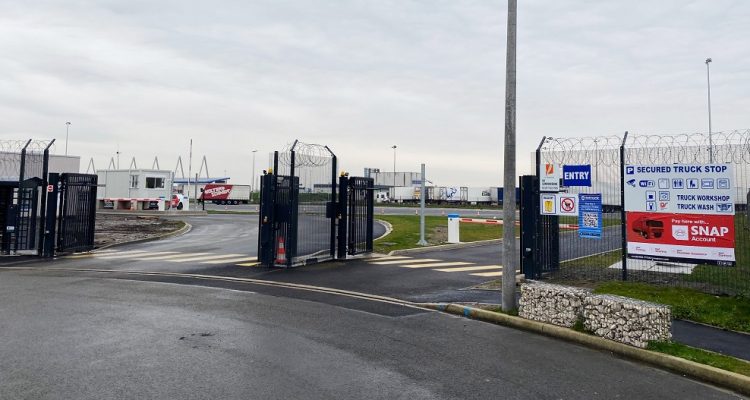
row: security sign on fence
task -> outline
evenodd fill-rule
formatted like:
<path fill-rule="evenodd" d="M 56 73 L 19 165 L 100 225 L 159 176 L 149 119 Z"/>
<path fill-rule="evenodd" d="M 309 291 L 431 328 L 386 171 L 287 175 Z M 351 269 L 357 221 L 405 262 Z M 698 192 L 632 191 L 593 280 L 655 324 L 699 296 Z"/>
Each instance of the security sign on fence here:
<path fill-rule="evenodd" d="M 625 167 L 625 203 L 627 231 L 627 250 L 630 258 L 664 261 L 675 261 L 735 265 L 735 238 L 733 169 L 731 164 L 719 165 L 686 164 L 682 165 L 630 165 Z"/>
<path fill-rule="evenodd" d="M 544 215 L 573 216 L 578 216 L 578 195 L 562 194 L 563 193 L 555 194 L 544 193 L 540 195 L 541 205 L 541 214 Z"/>

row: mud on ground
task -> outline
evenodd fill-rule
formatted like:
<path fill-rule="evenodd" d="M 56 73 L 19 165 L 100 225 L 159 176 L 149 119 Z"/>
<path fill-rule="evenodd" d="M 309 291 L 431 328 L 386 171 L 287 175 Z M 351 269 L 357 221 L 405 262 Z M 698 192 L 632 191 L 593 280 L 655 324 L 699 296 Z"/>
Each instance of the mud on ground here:
<path fill-rule="evenodd" d="M 96 217 L 95 240 L 95 247 L 97 248 L 114 243 L 150 238 L 160 236 L 164 234 L 176 231 L 184 226 L 184 222 L 175 220 L 165 219 L 155 216 L 116 215 L 106 214 L 98 214 Z"/>

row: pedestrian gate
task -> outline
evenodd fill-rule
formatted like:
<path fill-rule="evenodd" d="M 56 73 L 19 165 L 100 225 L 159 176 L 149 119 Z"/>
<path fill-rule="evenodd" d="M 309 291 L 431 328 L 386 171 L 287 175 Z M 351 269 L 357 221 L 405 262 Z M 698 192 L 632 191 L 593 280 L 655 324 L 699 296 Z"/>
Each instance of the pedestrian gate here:
<path fill-rule="evenodd" d="M 91 250 L 94 246 L 94 240 L 96 209 L 97 175 L 93 175 L 73 173 L 65 173 L 60 175 L 58 226 L 57 245 L 57 252 L 78 252 Z"/>
<path fill-rule="evenodd" d="M 261 176 L 261 187 L 258 248 L 259 263 L 266 266 L 291 267 L 371 252 L 373 248 L 373 220 L 374 182 L 372 178 L 350 177 L 346 175 L 335 177 L 336 156 L 326 147 L 319 145 L 317 154 L 309 155 L 311 146 L 295 142 L 287 156 L 280 157 L 278 151 L 274 155 L 274 168 Z M 279 166 L 285 168 L 284 173 L 279 173 Z M 304 149 L 308 154 L 300 154 L 300 149 Z"/>
<path fill-rule="evenodd" d="M 540 210 L 540 199 L 539 180 L 537 176 L 528 175 L 521 177 L 520 188 L 520 214 L 521 236 L 520 242 L 521 252 L 521 271 L 527 279 L 540 279 L 542 275 L 559 269 L 559 216 L 541 215 Z"/>
<path fill-rule="evenodd" d="M 338 250 L 339 258 L 345 258 L 345 255 L 354 255 L 373 252 L 373 244 L 374 202 L 374 180 L 370 178 L 341 176 L 339 182 L 340 188 L 338 226 Z"/>

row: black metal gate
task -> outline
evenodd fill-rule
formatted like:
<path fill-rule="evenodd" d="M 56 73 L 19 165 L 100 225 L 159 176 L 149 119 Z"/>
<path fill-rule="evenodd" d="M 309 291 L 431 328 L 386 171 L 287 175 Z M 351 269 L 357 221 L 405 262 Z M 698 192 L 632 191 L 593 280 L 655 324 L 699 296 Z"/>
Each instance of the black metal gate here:
<path fill-rule="evenodd" d="M 340 176 L 339 182 L 340 193 L 339 197 L 338 258 L 346 258 L 346 255 L 354 255 L 372 252 L 373 248 L 374 191 L 374 178 Z"/>
<path fill-rule="evenodd" d="M 36 250 L 37 226 L 37 217 L 39 194 L 39 188 L 42 184 L 42 180 L 38 178 L 32 178 L 23 181 L 16 192 L 15 225 L 13 229 L 15 238 L 13 251 L 19 251 Z"/>
<path fill-rule="evenodd" d="M 62 252 L 76 252 L 92 250 L 94 246 L 94 240 L 96 209 L 97 175 L 70 173 L 60 174 L 60 197 L 58 219 L 57 251 Z"/>
<path fill-rule="evenodd" d="M 541 215 L 540 202 L 539 177 L 530 175 L 520 177 L 520 217 L 521 237 L 520 241 L 521 251 L 521 271 L 527 279 L 539 279 L 544 274 L 558 270 L 560 265 L 559 248 L 559 216 Z"/>

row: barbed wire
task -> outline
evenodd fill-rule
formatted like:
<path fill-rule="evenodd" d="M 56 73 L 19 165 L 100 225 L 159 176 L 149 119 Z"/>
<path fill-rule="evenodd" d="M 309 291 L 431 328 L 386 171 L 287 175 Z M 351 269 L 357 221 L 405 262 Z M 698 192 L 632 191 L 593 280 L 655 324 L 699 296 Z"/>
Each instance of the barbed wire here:
<path fill-rule="evenodd" d="M 292 165 L 291 158 L 291 152 L 294 151 L 295 158 L 294 163 L 295 168 L 300 167 L 320 167 L 325 166 L 331 163 L 333 158 L 331 152 L 326 146 L 317 144 L 305 143 L 297 141 L 286 146 L 285 150 L 279 153 L 279 163 L 284 166 L 288 167 Z"/>
<path fill-rule="evenodd" d="M 709 163 L 713 157 L 713 163 L 723 163 L 746 164 L 750 163 L 750 130 L 735 130 L 727 132 L 680 134 L 675 135 L 635 134 L 629 135 L 625 143 L 625 164 L 632 164 Z M 540 148 L 542 161 L 565 164 L 620 165 L 619 151 L 624 137 L 612 136 L 600 136 L 602 137 L 546 138 Z"/>
<path fill-rule="evenodd" d="M 28 141 L 29 140 L 0 140 L 0 152 L 15 153 L 21 154 L 20 153 Z M 49 145 L 50 141 L 48 140 L 32 140 L 26 148 L 27 153 L 43 153 L 45 148 Z M 50 153 L 53 153 L 55 149 L 55 145 L 54 142 L 50 148 Z"/>

